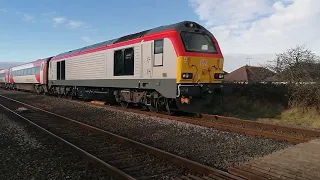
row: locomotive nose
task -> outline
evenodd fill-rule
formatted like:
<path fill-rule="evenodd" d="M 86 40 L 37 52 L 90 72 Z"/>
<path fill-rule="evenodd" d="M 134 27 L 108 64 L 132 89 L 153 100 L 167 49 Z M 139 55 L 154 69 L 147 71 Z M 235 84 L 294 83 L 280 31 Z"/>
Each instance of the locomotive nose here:
<path fill-rule="evenodd" d="M 223 59 L 219 58 L 214 58 L 194 57 L 179 57 L 177 63 L 178 61 L 177 78 L 177 83 L 183 83 L 181 84 L 188 83 L 194 83 L 198 84 L 205 83 L 222 83 L 220 82 L 224 79 L 223 68 Z"/>

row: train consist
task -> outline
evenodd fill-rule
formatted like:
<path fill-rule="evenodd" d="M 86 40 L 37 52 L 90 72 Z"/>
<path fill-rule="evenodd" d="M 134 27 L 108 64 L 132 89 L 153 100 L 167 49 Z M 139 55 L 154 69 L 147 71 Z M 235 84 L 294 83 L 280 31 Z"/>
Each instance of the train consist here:
<path fill-rule="evenodd" d="M 195 22 L 185 21 L 178 23 L 162 26 L 84 47 L 59 54 L 55 56 L 13 67 L 0 71 L 0 82 L 6 89 L 25 90 L 54 95 L 104 101 L 108 103 L 119 103 L 124 107 L 133 104 L 148 108 L 152 111 L 158 111 L 163 108 L 169 112 L 178 110 L 180 111 L 193 112 L 209 103 L 216 93 L 221 91 L 221 86 L 224 76 L 223 69 L 224 59 L 217 40 L 207 29 Z"/>

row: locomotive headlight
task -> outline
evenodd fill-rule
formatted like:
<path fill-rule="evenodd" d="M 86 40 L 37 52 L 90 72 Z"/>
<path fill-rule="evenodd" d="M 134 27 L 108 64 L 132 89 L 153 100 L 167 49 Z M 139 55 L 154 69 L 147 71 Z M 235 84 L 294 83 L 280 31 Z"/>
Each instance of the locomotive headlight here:
<path fill-rule="evenodd" d="M 215 73 L 214 76 L 215 79 L 223 79 L 224 78 L 224 74 L 222 73 Z"/>
<path fill-rule="evenodd" d="M 182 73 L 182 77 L 181 75 L 182 79 L 192 79 L 193 75 L 192 73 Z"/>

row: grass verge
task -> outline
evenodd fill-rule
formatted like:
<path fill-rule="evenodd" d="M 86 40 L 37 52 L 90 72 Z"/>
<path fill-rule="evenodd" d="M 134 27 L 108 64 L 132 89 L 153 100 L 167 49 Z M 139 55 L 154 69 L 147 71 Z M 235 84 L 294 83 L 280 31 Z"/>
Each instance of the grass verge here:
<path fill-rule="evenodd" d="M 257 121 L 270 123 L 268 122 L 284 125 L 289 125 L 298 126 L 302 127 L 315 129 L 320 130 L 320 112 L 315 109 L 317 108 L 309 108 L 295 107 L 283 111 L 280 115 L 274 118 L 258 118 Z"/>

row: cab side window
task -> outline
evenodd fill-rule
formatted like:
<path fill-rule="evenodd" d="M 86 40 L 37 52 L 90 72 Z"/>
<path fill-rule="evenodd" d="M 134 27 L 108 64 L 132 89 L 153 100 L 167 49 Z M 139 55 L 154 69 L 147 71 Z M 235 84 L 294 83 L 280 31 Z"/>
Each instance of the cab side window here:
<path fill-rule="evenodd" d="M 164 39 L 159 39 L 154 41 L 154 67 L 161 66 L 163 66 L 163 60 L 164 44 Z"/>
<path fill-rule="evenodd" d="M 159 39 L 161 40 L 155 40 L 154 43 L 154 54 L 158 54 L 163 53 L 163 39 Z"/>

